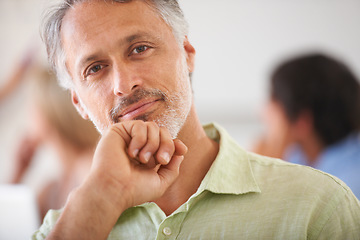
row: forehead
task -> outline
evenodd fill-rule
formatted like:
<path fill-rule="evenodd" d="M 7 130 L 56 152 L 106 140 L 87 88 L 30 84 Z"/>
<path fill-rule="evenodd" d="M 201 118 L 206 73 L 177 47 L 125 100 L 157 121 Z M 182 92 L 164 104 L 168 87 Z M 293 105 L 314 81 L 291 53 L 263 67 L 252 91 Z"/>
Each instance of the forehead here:
<path fill-rule="evenodd" d="M 135 0 L 123 3 L 116 2 L 103 0 L 90 0 L 86 1 L 79 2 L 70 7 L 66 13 L 63 21 L 71 20 L 69 21 L 84 22 L 92 21 L 97 19 L 106 17 L 111 14 L 116 13 L 126 19 L 126 12 L 132 12 L 132 14 L 138 13 L 135 17 L 141 17 L 141 13 L 148 14 L 150 10 L 154 14 L 156 13 L 147 1 Z M 103 14 L 106 12 L 108 14 Z"/>
<path fill-rule="evenodd" d="M 76 32 L 81 32 L 85 31 L 87 32 L 96 31 L 97 27 L 101 27 L 101 25 L 109 22 L 127 25 L 130 25 L 139 22 L 151 24 L 156 24 L 160 22 L 165 23 L 160 16 L 150 4 L 148 1 L 135 0 L 125 3 L 120 3 L 108 1 L 94 0 L 78 3 L 68 10 L 63 20 L 63 27 L 70 27 L 66 25 L 71 25 Z"/>
<path fill-rule="evenodd" d="M 160 35 L 166 32 L 172 33 L 171 29 L 154 9 L 147 1 L 134 0 L 127 3 L 117 3 L 108 1 L 94 0 L 75 4 L 74 7 L 70 8 L 63 19 L 61 31 L 61 36 L 64 47 L 67 48 L 67 45 L 71 45 L 77 48 L 78 47 L 90 42 L 93 40 L 99 40 L 101 37 L 105 39 L 111 34 L 117 33 L 119 38 L 124 37 L 136 31 L 146 31 L 150 34 Z"/>

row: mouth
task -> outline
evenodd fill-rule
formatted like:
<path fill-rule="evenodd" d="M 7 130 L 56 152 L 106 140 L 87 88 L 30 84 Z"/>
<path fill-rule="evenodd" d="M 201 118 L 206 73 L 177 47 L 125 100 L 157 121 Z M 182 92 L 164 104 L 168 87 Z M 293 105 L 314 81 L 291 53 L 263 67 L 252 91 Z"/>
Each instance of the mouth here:
<path fill-rule="evenodd" d="M 141 115 L 143 115 L 150 111 L 161 99 L 146 99 L 148 100 L 141 101 L 131 105 L 120 112 L 118 119 L 125 120 L 129 120 L 134 119 Z"/>

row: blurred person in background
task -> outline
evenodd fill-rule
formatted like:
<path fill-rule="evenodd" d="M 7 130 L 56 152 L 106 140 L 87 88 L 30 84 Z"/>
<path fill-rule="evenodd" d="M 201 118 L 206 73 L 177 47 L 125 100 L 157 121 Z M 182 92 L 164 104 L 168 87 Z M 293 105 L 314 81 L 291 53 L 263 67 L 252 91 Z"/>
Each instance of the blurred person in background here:
<path fill-rule="evenodd" d="M 16 65 L 15 63 L 15 68 L 11 73 L 6 82 L 1 86 L 0 91 L 0 103 L 2 102 L 12 94 L 24 80 L 27 73 L 35 60 L 35 54 L 34 54 L 37 49 L 34 45 L 30 45 L 21 59 Z"/>
<path fill-rule="evenodd" d="M 81 118 L 72 104 L 69 93 L 63 89 L 57 84 L 56 77 L 47 68 L 39 67 L 33 67 L 33 77 L 29 79 L 30 101 L 30 107 L 27 132 L 19 142 L 18 150 L 16 152 L 14 172 L 12 176 L 11 183 L 20 183 L 27 172 L 34 158 L 36 151 L 43 145 L 47 145 L 54 150 L 62 168 L 58 179 L 46 183 L 38 195 L 38 204 L 42 219 L 49 209 L 60 208 L 64 205 L 70 191 L 81 183 L 90 169 L 93 154 L 99 135 L 92 123 Z M 22 74 L 18 77 L 24 77 Z"/>
<path fill-rule="evenodd" d="M 255 152 L 268 156 L 282 158 L 290 162 L 310 166 L 334 175 L 344 181 L 352 190 L 356 196 L 360 199 L 360 136 L 359 132 L 360 126 L 360 88 L 358 80 L 346 65 L 338 60 L 323 54 L 314 53 L 297 57 L 286 61 L 276 68 L 271 78 L 270 97 L 263 115 L 266 128 L 266 135 L 253 147 Z"/>

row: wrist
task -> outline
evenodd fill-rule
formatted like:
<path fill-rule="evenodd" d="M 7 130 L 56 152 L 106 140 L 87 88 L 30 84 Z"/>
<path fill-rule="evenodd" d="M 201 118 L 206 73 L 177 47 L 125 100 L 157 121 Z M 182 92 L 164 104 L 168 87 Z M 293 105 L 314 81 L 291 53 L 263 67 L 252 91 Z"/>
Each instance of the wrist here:
<path fill-rule="evenodd" d="M 62 213 L 48 239 L 57 239 L 58 236 L 62 239 L 85 239 L 89 240 L 94 239 L 106 239 L 123 211 L 127 208 L 120 198 L 121 189 L 118 190 L 116 195 L 111 195 L 114 191 L 114 186 L 108 185 L 103 181 L 97 181 L 91 176 L 79 187 L 71 192 Z"/>
<path fill-rule="evenodd" d="M 102 209 L 109 212 L 109 214 L 113 214 L 117 221 L 117 219 L 123 211 L 132 206 L 130 202 L 126 196 L 127 192 L 124 186 L 117 181 L 117 179 L 112 178 L 108 173 L 100 172 L 94 172 L 88 176 L 87 180 L 77 189 L 74 195 L 78 195 L 82 198 L 82 201 L 86 201 L 86 198 L 90 197 L 94 200 L 92 204 L 96 204 Z"/>

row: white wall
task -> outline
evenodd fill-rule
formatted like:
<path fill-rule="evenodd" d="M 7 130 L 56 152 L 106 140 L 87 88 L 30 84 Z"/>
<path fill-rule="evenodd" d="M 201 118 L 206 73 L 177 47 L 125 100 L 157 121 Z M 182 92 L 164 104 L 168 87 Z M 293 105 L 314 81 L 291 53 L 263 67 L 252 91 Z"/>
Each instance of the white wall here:
<path fill-rule="evenodd" d="M 360 20 L 360 1 L 356 0 L 303 0 L 299 1 L 277 0 L 264 1 L 260 0 L 227 0 L 223 1 L 213 0 L 182 0 L 181 4 L 190 23 L 190 39 L 197 50 L 197 66 L 194 81 L 196 100 L 203 119 L 214 119 L 227 125 L 236 126 L 236 137 L 242 143 L 248 145 L 247 137 L 251 137 L 259 130 L 251 128 L 250 136 L 242 137 L 241 132 L 248 130 L 248 122 L 254 122 L 263 102 L 267 96 L 267 82 L 270 72 L 280 60 L 293 54 L 316 50 L 328 52 L 346 60 L 356 72 L 360 76 Z"/>
<path fill-rule="evenodd" d="M 360 72 L 360 0 L 303 0 L 299 1 L 277 0 L 222 0 L 180 0 L 181 5 L 190 24 L 190 39 L 197 51 L 196 69 L 193 80 L 196 104 L 203 122 L 216 121 L 224 125 L 242 145 L 248 147 L 261 130 L 261 126 L 257 117 L 262 104 L 266 98 L 268 74 L 278 61 L 291 54 L 314 50 L 322 50 L 333 53 L 346 60 L 359 76 Z M 43 6 L 49 3 L 45 0 L 0 0 L 0 87 L 4 82 L 15 62 L 27 47 L 31 41 L 39 42 L 38 27 Z M 26 122 L 26 114 L 24 93 L 26 89 L 22 89 L 0 104 L 0 182 L 5 182 L 11 169 L 11 159 L 16 144 Z M 54 161 L 51 151 L 45 150 L 41 153 L 34 171 L 28 181 L 33 182 L 44 174 L 50 174 Z M 42 57 L 45 51 L 41 45 L 39 52 Z"/>

